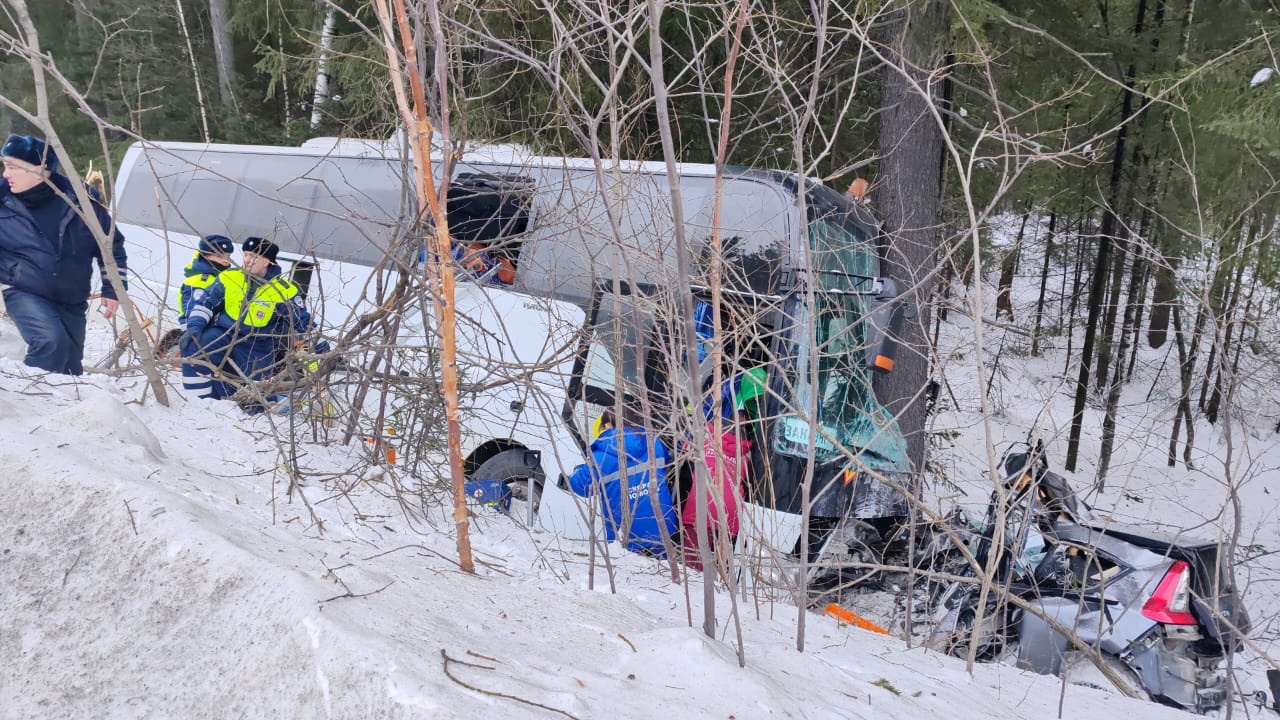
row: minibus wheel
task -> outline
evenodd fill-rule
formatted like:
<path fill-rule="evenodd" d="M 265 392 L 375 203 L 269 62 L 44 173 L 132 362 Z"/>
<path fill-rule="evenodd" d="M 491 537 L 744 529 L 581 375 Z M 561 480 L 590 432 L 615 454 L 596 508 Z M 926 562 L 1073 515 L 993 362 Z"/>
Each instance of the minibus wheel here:
<path fill-rule="evenodd" d="M 514 449 L 498 453 L 481 464 L 472 476 L 475 480 L 498 480 L 504 482 L 511 488 L 512 500 L 508 513 L 512 519 L 520 523 L 532 526 L 537 515 L 545 474 L 536 459 L 536 454 L 522 449 Z"/>

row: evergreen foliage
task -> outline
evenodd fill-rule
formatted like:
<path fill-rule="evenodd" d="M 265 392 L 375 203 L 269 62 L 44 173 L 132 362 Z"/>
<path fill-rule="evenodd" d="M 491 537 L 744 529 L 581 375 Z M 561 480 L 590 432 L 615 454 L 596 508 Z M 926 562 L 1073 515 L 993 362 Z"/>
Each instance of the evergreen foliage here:
<path fill-rule="evenodd" d="M 1251 305 L 1234 283 L 1277 289 L 1276 195 L 1280 176 L 1280 65 L 1274 53 L 1280 22 L 1271 3 L 1250 0 L 1208 5 L 1190 0 L 1118 0 L 1107 2 L 1016 0 L 958 0 L 937 42 L 947 61 L 924 80 L 952 149 L 940 157 L 941 259 L 966 280 L 973 268 L 970 220 L 983 224 L 994 211 L 1055 215 L 1058 228 L 1052 251 L 1064 307 L 1099 272 L 1109 303 L 1124 296 L 1140 312 L 1149 301 L 1149 343 L 1159 346 L 1175 335 L 1190 348 L 1185 363 L 1196 364 L 1196 342 L 1221 343 L 1211 327 L 1238 321 Z M 312 136 L 389 137 L 397 124 L 377 19 L 365 0 L 229 0 L 234 103 L 220 103 L 209 0 L 44 0 L 28 3 L 46 51 L 67 83 L 101 120 L 108 152 L 117 157 L 135 136 L 158 140 L 202 140 L 201 97 L 214 142 L 297 144 Z M 643 0 L 440 0 L 448 26 L 444 47 L 421 47 L 420 62 L 430 84 L 435 54 L 445 54 L 454 138 L 527 144 L 549 155 L 661 158 L 649 68 L 647 6 Z M 728 161 L 733 164 L 803 171 L 842 189 L 858 174 L 885 183 L 877 143 L 887 111 L 881 93 L 886 13 L 902 4 L 874 0 L 752 0 L 736 73 Z M 667 0 L 660 27 L 677 155 L 689 162 L 713 161 L 723 109 L 725 72 L 738 3 L 725 0 Z M 52 120 L 79 164 L 106 160 L 95 121 L 59 88 L 51 87 Z M 0 58 L 0 93 L 15 106 L 34 109 L 32 75 L 25 59 L 12 44 Z M 1117 318 L 1115 306 L 1103 313 L 1096 392 L 1103 388 L 1128 334 L 1138 333 L 1133 317 Z M 333 90 L 314 128 L 311 123 L 322 25 L 331 8 L 337 20 L 326 66 Z M 19 113 L 0 105 L 0 123 L 11 132 L 31 131 Z M 1096 253 L 1098 228 L 1114 234 L 1115 254 Z M 1187 287 L 1188 266 L 1210 278 L 1205 287 Z M 1170 330 L 1173 308 L 1184 307 L 1182 330 Z M 11 39 L 22 36 L 6 15 L 0 28 Z M 1275 69 L 1270 79 L 1253 80 L 1264 67 Z M 1033 224 L 1026 243 L 1041 242 Z"/>

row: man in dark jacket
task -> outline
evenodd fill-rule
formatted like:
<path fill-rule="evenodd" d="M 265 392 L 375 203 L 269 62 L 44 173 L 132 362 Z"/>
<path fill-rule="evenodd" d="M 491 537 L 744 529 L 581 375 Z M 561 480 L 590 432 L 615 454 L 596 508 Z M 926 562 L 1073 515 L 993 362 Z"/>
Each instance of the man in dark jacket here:
<path fill-rule="evenodd" d="M 271 375 L 294 341 L 311 328 L 311 319 L 296 285 L 282 275 L 281 267 L 276 263 L 279 247 L 270 241 L 259 237 L 250 237 L 242 244 L 243 268 L 223 271 L 187 312 L 186 327 L 178 345 L 184 357 L 197 357 L 201 362 L 188 363 L 207 376 L 215 366 L 232 378 L 259 380 Z M 209 392 L 200 397 L 225 398 L 234 391 L 234 386 L 224 382 L 214 381 Z"/>
<path fill-rule="evenodd" d="M 606 409 L 599 422 L 600 432 L 590 446 L 588 462 L 577 467 L 568 482 L 572 491 L 581 496 L 599 494 L 606 528 L 607 541 L 620 538 L 628 550 L 661 558 L 666 556 L 666 544 L 676 531 L 677 521 L 669 488 L 665 480 L 669 457 L 663 441 L 636 427 L 615 427 L 613 411 Z M 653 462 L 649 457 L 650 440 L 654 448 Z M 619 458 L 619 445 L 625 454 L 625 458 Z"/>
<path fill-rule="evenodd" d="M 112 233 L 112 255 L 124 281 L 127 263 L 123 236 L 114 228 L 106 209 L 96 202 L 82 212 L 69 179 L 58 172 L 58 160 L 43 141 L 27 136 L 11 135 L 0 149 L 4 167 L 0 190 L 0 283 L 7 286 L 3 292 L 6 309 L 28 346 L 24 363 L 47 371 L 75 375 L 82 374 L 86 316 L 91 288 L 92 264 L 97 261 L 102 275 L 101 299 L 104 316 L 111 317 L 119 306 L 97 242 L 85 219 L 92 216 L 104 232 Z"/>

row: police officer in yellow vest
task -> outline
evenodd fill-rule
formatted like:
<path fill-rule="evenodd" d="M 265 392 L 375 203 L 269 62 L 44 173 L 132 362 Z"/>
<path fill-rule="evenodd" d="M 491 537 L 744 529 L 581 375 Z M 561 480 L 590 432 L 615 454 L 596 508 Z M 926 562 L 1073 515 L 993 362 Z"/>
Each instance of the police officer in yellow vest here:
<path fill-rule="evenodd" d="M 223 398 L 235 392 L 237 379 L 260 380 L 278 371 L 282 359 L 295 340 L 310 329 L 311 319 L 296 285 L 282 275 L 277 261 L 279 247 L 265 238 L 251 237 L 242 244 L 243 268 L 223 271 L 188 310 L 185 330 L 178 344 L 184 355 L 195 362 L 184 364 L 184 377 L 190 364 L 197 374 L 213 376 L 208 389 L 201 397 Z"/>
<path fill-rule="evenodd" d="M 196 253 L 184 270 L 184 281 L 180 287 L 177 304 L 179 326 L 185 326 L 187 312 L 191 305 L 200 298 L 221 272 L 229 268 L 231 264 L 234 244 L 231 239 L 222 235 L 213 234 L 202 237 Z"/>
<path fill-rule="evenodd" d="M 222 235 L 210 234 L 201 239 L 196 253 L 184 271 L 185 277 L 179 289 L 177 304 L 179 327 L 185 328 L 187 314 L 193 304 L 199 300 L 222 272 L 230 267 L 234 243 L 230 238 Z M 198 395 L 205 395 L 210 392 L 212 382 L 209 368 L 192 363 L 185 363 L 182 369 L 184 388 Z M 179 352 L 185 357 L 195 350 L 194 343 L 180 343 Z"/>

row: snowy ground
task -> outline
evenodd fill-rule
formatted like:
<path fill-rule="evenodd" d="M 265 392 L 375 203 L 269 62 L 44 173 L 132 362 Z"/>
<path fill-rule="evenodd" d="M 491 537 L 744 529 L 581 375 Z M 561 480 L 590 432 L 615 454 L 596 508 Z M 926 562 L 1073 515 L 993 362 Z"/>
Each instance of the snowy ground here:
<path fill-rule="evenodd" d="M 615 550 L 616 593 L 601 567 L 590 573 L 586 546 L 520 530 L 503 517 L 482 517 L 472 530 L 478 574 L 460 573 L 449 520 L 435 512 L 422 522 L 417 481 L 390 472 L 307 482 L 291 495 L 273 416 L 248 418 L 232 405 L 173 397 L 171 408 L 157 405 L 138 379 L 91 375 L 79 380 L 33 372 L 21 365 L 22 345 L 8 319 L 0 323 L 0 556 L 0 718 L 471 718 L 935 718 L 1170 718 L 1174 710 L 1002 666 L 979 665 L 970 676 L 961 662 L 810 614 L 804 652 L 796 651 L 796 607 L 747 599 L 739 603 L 746 667 L 739 667 L 730 598 L 719 595 L 717 640 L 701 634 L 701 575 L 674 583 L 664 565 Z M 1163 466 L 1164 404 L 1125 432 L 1108 493 L 1095 501 L 1137 521 L 1189 526 L 1216 515 L 1226 496 L 1212 462 L 1223 457 L 1224 439 L 1205 426 L 1202 472 Z M 1065 437 L 1067 389 L 1049 362 L 1005 356 L 1001 371 L 1008 378 L 991 414 L 1002 440 L 1022 439 L 1033 423 Z M 1251 464 L 1241 486 L 1244 537 L 1272 552 L 1277 546 L 1276 505 L 1264 482 L 1280 461 L 1275 438 L 1244 434 Z M 954 382 L 958 406 L 938 416 L 939 427 L 956 430 L 955 444 L 942 455 L 955 483 L 981 499 L 982 425 L 976 411 L 977 382 Z M 1242 572 L 1260 651 L 1272 649 L 1276 637 L 1275 562 L 1268 557 L 1248 563 Z M 303 466 L 334 472 L 358 465 L 364 449 L 304 446 Z M 90 361 L 102 355 L 110 334 L 106 322 L 92 313 Z M 972 375 L 973 353 L 956 340 L 949 377 Z M 948 337 L 972 340 L 973 332 L 960 322 Z M 1084 457 L 1093 458 L 1097 431 L 1095 418 Z M 1078 489 L 1093 475 L 1079 473 Z"/>

